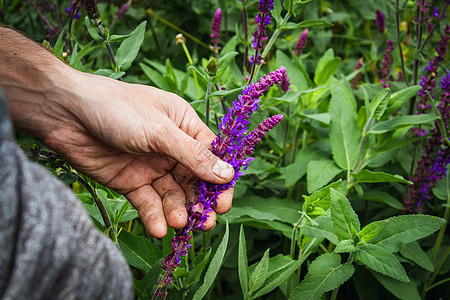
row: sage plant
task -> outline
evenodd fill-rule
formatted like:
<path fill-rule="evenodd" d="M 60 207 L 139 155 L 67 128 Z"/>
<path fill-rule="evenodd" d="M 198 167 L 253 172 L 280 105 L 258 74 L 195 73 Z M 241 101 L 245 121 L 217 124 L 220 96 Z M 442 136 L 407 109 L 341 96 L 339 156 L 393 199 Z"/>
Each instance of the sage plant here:
<path fill-rule="evenodd" d="M 254 40 L 253 38 L 252 46 L 255 50 L 255 54 L 250 58 L 250 63 L 253 65 L 258 65 L 262 63 L 262 58 L 261 54 L 264 46 L 264 42 L 267 38 L 267 26 L 270 25 L 272 18 L 270 15 L 270 11 L 274 8 L 274 0 L 260 0 L 258 4 L 259 14 L 256 15 L 256 21 L 258 25 L 257 30 L 253 34 Z"/>
<path fill-rule="evenodd" d="M 215 13 L 213 19 L 211 26 L 211 34 L 210 34 L 212 46 L 213 49 L 216 50 L 218 49 L 218 45 L 220 41 L 221 22 L 222 20 L 222 13 L 220 8 L 218 8 Z"/>
<path fill-rule="evenodd" d="M 217 199 L 222 192 L 233 187 L 253 159 L 251 156 L 256 145 L 265 135 L 268 131 L 281 122 L 283 115 L 275 115 L 267 119 L 248 134 L 249 117 L 258 109 L 261 95 L 275 84 L 287 85 L 286 69 L 282 67 L 259 79 L 260 80 L 247 86 L 222 119 L 218 126 L 218 134 L 212 143 L 210 149 L 215 155 L 233 166 L 235 172 L 234 177 L 228 184 L 212 184 L 198 179 L 194 184 L 195 200 L 186 204 L 188 219 L 185 227 L 175 231 L 175 236 L 171 242 L 172 251 L 161 264 L 165 274 L 160 278 L 158 288 L 155 292 L 153 298 L 161 297 L 165 298 L 167 294 L 167 287 L 172 281 L 173 272 L 181 262 L 181 257 L 186 256 L 189 248 L 192 236 L 190 231 L 199 231 L 203 229 L 209 213 L 217 203 Z"/>
<path fill-rule="evenodd" d="M 296 43 L 293 51 L 296 56 L 300 56 L 303 52 L 307 42 L 309 32 L 308 29 L 305 29 L 301 34 Z"/>

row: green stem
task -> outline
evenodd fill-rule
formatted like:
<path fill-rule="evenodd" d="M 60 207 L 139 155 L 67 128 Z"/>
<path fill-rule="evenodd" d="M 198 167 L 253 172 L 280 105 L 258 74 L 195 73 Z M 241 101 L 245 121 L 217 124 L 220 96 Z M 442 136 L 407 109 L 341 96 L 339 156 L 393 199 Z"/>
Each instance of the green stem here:
<path fill-rule="evenodd" d="M 193 61 L 191 57 L 188 49 L 185 43 L 186 42 L 181 42 L 182 47 L 185 54 L 190 65 L 193 65 Z M 201 95 L 200 90 L 200 89 L 196 72 L 194 71 L 196 70 L 192 70 L 193 76 L 196 86 L 197 95 L 200 100 Z"/>
<path fill-rule="evenodd" d="M 210 113 L 210 101 L 209 96 L 211 92 L 211 83 L 208 83 L 207 88 L 206 94 L 205 97 L 205 123 L 207 127 L 209 127 Z"/>
<path fill-rule="evenodd" d="M 400 54 L 401 68 L 403 73 L 403 77 L 405 82 L 407 85 L 408 86 L 410 86 L 410 82 L 409 82 L 407 77 L 405 65 L 403 56 L 403 52 L 400 41 L 400 30 L 399 11 L 399 0 L 396 0 L 395 6 L 396 14 L 395 12 L 396 20 L 396 26 L 397 38 L 399 53 Z"/>
<path fill-rule="evenodd" d="M 422 44 L 422 33 L 423 29 L 424 13 L 423 13 L 418 5 L 417 9 L 416 16 L 419 20 L 419 21 L 416 26 L 416 40 L 417 38 L 416 45 L 416 54 L 418 54 Z M 415 58 L 414 60 L 413 71 L 413 80 L 412 84 L 415 85 L 417 84 L 418 76 L 419 58 Z M 416 100 L 416 96 L 414 96 L 410 101 L 409 112 L 410 115 L 413 114 Z M 424 1 L 425 0 L 417 0 L 420 1 L 423 5 Z"/>
<path fill-rule="evenodd" d="M 450 278 L 445 278 L 447 279 L 444 279 L 432 285 L 426 289 L 426 293 L 427 292 L 432 289 L 446 282 L 450 281 Z"/>
<path fill-rule="evenodd" d="M 146 9 L 145 12 L 159 21 L 171 28 L 179 32 L 204 48 L 214 53 L 214 50 L 206 44 L 197 38 L 185 31 L 168 21 L 159 16 L 154 14 L 152 9 Z"/>
<path fill-rule="evenodd" d="M 305 213 L 302 213 L 302 214 L 297 222 L 294 224 L 292 232 L 291 238 L 290 255 L 292 259 L 294 259 L 295 253 L 295 249 L 297 237 L 296 237 L 299 226 L 303 220 L 305 215 Z M 287 289 L 286 294 L 288 299 L 290 297 L 291 287 L 292 289 L 291 284 L 292 278 L 294 275 L 293 273 L 288 279 L 287 285 Z"/>
<path fill-rule="evenodd" d="M 103 29 L 96 19 L 95 18 L 94 22 L 99 34 L 103 40 L 105 44 L 109 56 L 115 72 L 119 72 L 119 71 L 115 57 L 109 42 L 107 42 L 107 38 L 103 30 Z M 118 80 L 123 81 L 121 76 Z"/>

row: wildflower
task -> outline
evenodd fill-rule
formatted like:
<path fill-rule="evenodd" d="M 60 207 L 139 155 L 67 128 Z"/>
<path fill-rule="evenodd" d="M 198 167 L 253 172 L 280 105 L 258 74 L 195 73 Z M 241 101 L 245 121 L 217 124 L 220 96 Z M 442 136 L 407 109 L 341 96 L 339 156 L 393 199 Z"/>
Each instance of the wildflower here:
<path fill-rule="evenodd" d="M 252 160 L 251 156 L 256 145 L 268 131 L 281 122 L 283 115 L 276 115 L 266 120 L 246 136 L 249 123 L 249 119 L 253 112 L 257 110 L 261 95 L 272 86 L 286 80 L 286 69 L 282 67 L 263 77 L 257 82 L 246 87 L 225 116 L 221 120 L 218 127 L 218 134 L 211 145 L 211 152 L 218 157 L 232 165 L 235 171 L 234 178 L 228 183 L 222 185 L 218 184 L 212 184 L 198 179 L 194 184 L 195 200 L 186 204 L 188 215 L 187 225 L 182 229 L 177 230 L 171 243 L 172 251 L 161 264 L 165 275 L 160 279 L 158 288 L 155 293 L 155 297 L 161 296 L 165 298 L 167 287 L 172 281 L 173 272 L 181 261 L 181 257 L 186 255 L 190 246 L 191 231 L 202 230 L 207 219 L 208 214 L 217 203 L 217 199 L 222 192 L 234 186 Z"/>
<path fill-rule="evenodd" d="M 218 8 L 215 13 L 213 19 L 211 27 L 211 36 L 210 34 L 211 40 L 212 45 L 213 43 L 213 48 L 216 49 L 217 49 L 217 45 L 219 44 L 220 40 L 221 23 L 222 17 L 222 13 L 220 8 Z"/>
<path fill-rule="evenodd" d="M 425 69 L 426 74 L 423 77 L 422 75 L 420 84 L 422 88 L 419 92 L 418 108 L 420 113 L 425 112 L 430 109 L 430 105 L 427 103 L 429 94 L 434 100 L 434 95 L 433 90 L 436 86 L 436 78 L 438 71 L 438 67 L 444 60 L 450 38 L 450 26 L 446 25 L 444 32 L 444 35 L 442 35 L 438 45 L 435 49 L 437 54 L 430 62 L 428 66 Z"/>
<path fill-rule="evenodd" d="M 295 45 L 294 50 L 295 55 L 299 56 L 302 54 L 307 42 L 309 32 L 308 29 L 305 29 L 301 34 Z"/>
<path fill-rule="evenodd" d="M 380 74 L 381 72 L 381 77 L 380 81 L 382 82 L 383 89 L 391 86 L 390 80 L 390 76 L 391 70 L 390 68 L 392 64 L 392 52 L 394 48 L 393 46 L 393 42 L 390 40 L 387 41 L 388 46 L 386 47 L 386 51 L 381 62 L 381 67 Z"/>
<path fill-rule="evenodd" d="M 430 131 L 430 135 L 424 148 L 424 153 L 415 171 L 414 175 L 410 180 L 414 183 L 409 188 L 408 193 L 404 199 L 405 209 L 410 212 L 421 211 L 426 200 L 431 199 L 432 195 L 431 189 L 436 185 L 437 181 L 442 179 L 446 176 L 447 166 L 450 161 L 450 149 L 445 140 L 444 133 L 441 132 L 436 121 L 434 126 Z M 448 131 L 450 116 L 450 72 L 447 72 L 447 75 L 442 78 L 441 85 L 440 103 L 437 107 L 441 115 L 444 126 L 444 130 Z"/>
<path fill-rule="evenodd" d="M 82 3 L 85 8 L 86 13 L 90 20 L 91 19 L 96 19 L 99 17 L 99 13 L 96 2 L 95 0 L 82 0 Z"/>
<path fill-rule="evenodd" d="M 351 84 L 350 85 L 352 89 L 358 89 L 358 85 L 361 77 L 361 72 L 359 72 L 352 80 Z M 363 58 L 361 57 L 357 62 L 355 65 L 354 71 L 361 69 L 363 65 Z"/>
<path fill-rule="evenodd" d="M 80 8 L 78 4 L 79 4 L 79 2 L 75 0 L 71 0 L 70 3 L 69 7 L 67 7 L 64 11 L 67 13 L 67 17 L 71 19 L 79 19 L 80 17 L 79 10 Z"/>
<path fill-rule="evenodd" d="M 380 34 L 384 33 L 385 29 L 385 17 L 383 13 L 379 10 L 376 10 L 376 25 L 378 29 L 379 34 Z"/>
<path fill-rule="evenodd" d="M 128 1 L 120 7 L 115 14 L 115 20 L 120 20 L 127 12 L 131 4 L 131 1 Z"/>
<path fill-rule="evenodd" d="M 267 26 L 271 24 L 272 17 L 269 16 L 270 12 L 274 7 L 274 0 L 260 0 L 258 6 L 260 13 L 256 15 L 256 22 L 258 23 L 258 27 L 256 31 L 252 33 L 254 38 L 252 43 L 252 47 L 256 50 L 255 55 L 251 56 L 250 61 L 251 65 L 255 64 L 258 65 L 262 63 L 262 58 L 261 53 L 263 49 L 263 43 L 267 38 L 267 31 L 266 33 Z"/>

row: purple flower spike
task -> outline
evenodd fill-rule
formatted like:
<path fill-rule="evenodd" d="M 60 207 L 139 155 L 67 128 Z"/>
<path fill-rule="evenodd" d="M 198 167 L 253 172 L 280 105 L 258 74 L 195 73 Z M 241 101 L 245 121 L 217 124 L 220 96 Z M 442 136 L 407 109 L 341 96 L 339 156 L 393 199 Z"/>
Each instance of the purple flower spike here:
<path fill-rule="evenodd" d="M 117 20 L 119 20 L 126 14 L 129 9 L 131 3 L 128 1 L 119 8 L 116 13 L 114 18 Z"/>
<path fill-rule="evenodd" d="M 294 50 L 295 55 L 299 56 L 302 54 L 307 42 L 309 32 L 308 29 L 305 29 L 301 34 L 297 42 L 296 42 L 293 52 Z"/>
<path fill-rule="evenodd" d="M 377 10 L 376 13 L 376 25 L 380 34 L 384 33 L 385 29 L 385 17 L 383 13 L 379 10 Z"/>
<path fill-rule="evenodd" d="M 220 8 L 218 8 L 215 13 L 211 27 L 211 33 L 210 38 L 211 36 L 211 42 L 214 46 L 216 48 L 220 41 L 221 22 L 222 18 L 222 13 Z"/>
<path fill-rule="evenodd" d="M 352 79 L 351 84 L 350 83 L 351 88 L 356 90 L 358 89 L 358 85 L 361 78 L 361 72 L 360 72 Z M 361 69 L 363 65 L 363 58 L 361 57 L 357 62 L 355 65 L 354 71 Z"/>
<path fill-rule="evenodd" d="M 203 229 L 208 217 L 208 213 L 212 211 L 212 207 L 217 205 L 217 199 L 221 193 L 233 187 L 253 159 L 251 155 L 255 147 L 268 131 L 281 122 L 283 115 L 276 115 L 267 119 L 254 130 L 248 134 L 249 119 L 253 112 L 257 110 L 260 97 L 273 85 L 288 81 L 286 75 L 286 69 L 283 67 L 263 77 L 257 82 L 246 87 L 243 92 L 233 103 L 228 112 L 221 120 L 218 127 L 219 132 L 211 146 L 211 152 L 234 167 L 234 178 L 228 183 L 220 185 L 198 180 L 194 183 L 195 200 L 186 204 L 188 219 L 185 227 L 176 231 L 171 243 L 172 253 L 168 255 L 162 263 L 164 274 L 160 279 L 158 288 L 154 294 L 154 298 L 161 297 L 165 298 L 168 286 L 172 281 L 173 273 L 181 261 L 181 257 L 186 255 L 190 246 L 191 231 L 198 231 Z"/>
<path fill-rule="evenodd" d="M 386 51 L 381 62 L 381 70 L 380 68 L 381 77 L 380 82 L 382 82 L 383 89 L 391 86 L 390 80 L 390 76 L 391 70 L 390 68 L 392 64 L 392 52 L 394 49 L 392 40 L 388 40 L 388 46 L 386 47 Z"/>
<path fill-rule="evenodd" d="M 272 9 L 273 11 L 274 5 L 274 0 L 260 0 L 258 6 L 260 12 L 256 17 L 256 21 L 258 25 L 258 29 L 254 32 L 252 34 L 254 38 L 252 43 L 252 47 L 256 50 L 255 55 L 252 55 L 250 59 L 250 63 L 258 65 L 262 63 L 262 58 L 261 53 L 264 46 L 264 42 L 267 38 L 267 31 L 266 33 L 267 26 L 271 24 L 272 19 L 269 14 Z"/>

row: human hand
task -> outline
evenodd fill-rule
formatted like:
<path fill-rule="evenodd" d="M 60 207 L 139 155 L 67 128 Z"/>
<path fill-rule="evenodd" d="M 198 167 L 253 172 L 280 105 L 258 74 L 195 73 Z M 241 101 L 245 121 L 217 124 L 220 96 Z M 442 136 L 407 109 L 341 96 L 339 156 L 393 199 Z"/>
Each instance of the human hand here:
<path fill-rule="evenodd" d="M 233 178 L 233 168 L 216 157 L 207 149 L 215 136 L 199 118 L 188 103 L 176 95 L 148 86 L 128 84 L 102 77 L 65 69 L 63 86 L 55 84 L 54 90 L 46 94 L 46 101 L 41 104 L 38 128 L 34 134 L 41 138 L 47 146 L 62 155 L 74 168 L 100 183 L 124 195 L 137 210 L 147 230 L 152 236 L 160 238 L 166 235 L 168 225 L 174 228 L 182 228 L 187 222 L 187 213 L 185 207 L 186 199 L 193 198 L 192 181 L 196 178 L 218 184 L 226 183 Z M 215 224 L 216 216 L 215 212 L 223 213 L 230 210 L 233 190 L 228 190 L 220 196 L 215 211 L 211 212 L 204 230 L 210 230 Z"/>

